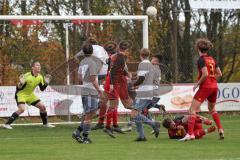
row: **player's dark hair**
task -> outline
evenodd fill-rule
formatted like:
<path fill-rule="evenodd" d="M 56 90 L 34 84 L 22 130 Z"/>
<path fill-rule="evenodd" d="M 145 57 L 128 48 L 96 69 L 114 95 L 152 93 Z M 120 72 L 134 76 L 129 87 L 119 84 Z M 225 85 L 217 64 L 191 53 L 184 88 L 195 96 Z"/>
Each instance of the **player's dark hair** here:
<path fill-rule="evenodd" d="M 104 48 L 108 53 L 109 54 L 115 54 L 117 51 L 117 44 L 115 42 L 111 41 L 107 42 L 104 46 Z"/>
<path fill-rule="evenodd" d="M 155 54 L 157 55 L 153 55 L 152 58 L 154 57 L 154 58 L 158 59 L 158 61 L 159 63 L 163 61 L 163 56 L 160 54 Z"/>
<path fill-rule="evenodd" d="M 132 44 L 133 43 L 129 40 L 123 40 L 119 43 L 119 47 L 120 51 L 124 51 L 130 48 L 131 48 Z"/>
<path fill-rule="evenodd" d="M 32 62 L 31 63 L 31 67 L 34 67 L 36 63 L 41 63 L 38 61 L 34 61 Z"/>
<path fill-rule="evenodd" d="M 87 39 L 87 42 L 93 45 L 97 45 L 98 44 L 97 40 L 93 37 L 91 37 Z"/>
<path fill-rule="evenodd" d="M 88 57 L 89 56 L 91 56 L 93 52 L 93 48 L 91 44 L 87 42 L 85 43 L 84 44 L 82 48 L 84 55 Z"/>
<path fill-rule="evenodd" d="M 169 129 L 170 127 L 170 125 L 172 121 L 170 118 L 165 118 L 167 119 L 164 119 L 162 123 L 165 128 Z"/>
<path fill-rule="evenodd" d="M 214 45 L 210 42 L 212 41 L 210 41 L 206 38 L 199 38 L 201 39 L 197 39 L 195 45 L 196 49 L 198 49 L 201 53 L 205 53 L 209 51 L 213 46 Z"/>
<path fill-rule="evenodd" d="M 150 50 L 146 48 L 142 48 L 140 51 L 140 56 L 145 59 L 149 57 L 150 55 Z"/>

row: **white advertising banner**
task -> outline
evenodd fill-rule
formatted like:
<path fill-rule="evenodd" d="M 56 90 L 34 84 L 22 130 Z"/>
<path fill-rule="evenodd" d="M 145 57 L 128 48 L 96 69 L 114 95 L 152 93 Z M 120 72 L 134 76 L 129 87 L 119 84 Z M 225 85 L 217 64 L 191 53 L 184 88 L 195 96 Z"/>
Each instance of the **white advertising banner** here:
<path fill-rule="evenodd" d="M 163 104 L 166 106 L 166 110 L 171 112 L 186 111 L 188 110 L 191 104 L 191 102 L 195 93 L 193 91 L 193 84 L 177 84 L 179 85 L 174 85 L 172 91 L 164 95 L 160 96 L 161 100 L 160 98 L 159 104 Z M 240 83 L 222 83 L 218 84 L 218 93 L 216 105 L 216 110 L 219 111 L 240 111 Z M 206 100 L 201 106 L 201 111 L 208 111 L 207 102 Z"/>
<path fill-rule="evenodd" d="M 190 5 L 192 9 L 240 9 L 240 0 L 189 0 Z"/>
<path fill-rule="evenodd" d="M 47 107 L 48 115 L 60 115 L 77 114 L 81 114 L 83 111 L 81 96 L 77 94 L 77 91 L 67 94 L 66 90 L 73 90 L 73 88 L 78 88 L 75 86 L 70 86 L 71 88 L 64 86 L 54 86 L 53 88 L 49 87 L 43 92 L 38 89 L 35 90 L 35 93 Z M 174 85 L 172 90 L 165 94 L 160 96 L 161 100 L 157 103 L 166 105 L 166 110 L 170 112 L 183 112 L 188 110 L 194 95 L 193 88 L 193 84 L 177 84 L 179 85 Z M 216 108 L 219 111 L 240 111 L 240 83 L 219 83 L 219 87 Z M 0 117 L 7 117 L 17 110 L 17 107 L 15 99 L 15 87 L 10 86 L 0 86 Z M 21 116 L 39 116 L 39 110 L 32 106 L 27 106 L 26 111 Z M 119 104 L 118 111 L 123 113 L 126 112 L 130 112 L 129 110 L 125 109 L 121 103 Z M 201 111 L 208 111 L 207 106 L 206 100 L 201 107 Z M 157 110 L 152 109 L 153 112 Z"/>

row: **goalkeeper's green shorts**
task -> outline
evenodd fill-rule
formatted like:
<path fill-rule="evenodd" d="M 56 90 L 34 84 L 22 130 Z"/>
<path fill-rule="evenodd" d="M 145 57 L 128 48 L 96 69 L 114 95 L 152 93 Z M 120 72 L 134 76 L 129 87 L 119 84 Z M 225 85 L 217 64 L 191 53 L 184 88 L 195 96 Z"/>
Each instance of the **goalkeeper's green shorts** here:
<path fill-rule="evenodd" d="M 22 104 L 28 103 L 26 104 L 35 106 L 39 101 L 40 103 L 40 99 L 32 93 L 32 94 L 29 95 L 25 94 L 15 94 L 15 98 L 17 103 L 17 105 Z"/>

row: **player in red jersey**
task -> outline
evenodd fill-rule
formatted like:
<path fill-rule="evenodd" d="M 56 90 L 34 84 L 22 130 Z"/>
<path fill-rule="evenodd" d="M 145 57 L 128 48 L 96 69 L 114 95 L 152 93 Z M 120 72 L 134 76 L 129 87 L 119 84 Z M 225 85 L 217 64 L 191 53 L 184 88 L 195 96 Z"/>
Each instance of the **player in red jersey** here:
<path fill-rule="evenodd" d="M 168 128 L 168 134 L 170 139 L 178 139 L 183 138 L 186 134 L 188 128 L 187 124 L 188 116 L 186 115 L 178 117 L 177 117 L 174 119 L 167 118 L 163 120 L 163 125 L 167 130 Z M 201 139 L 205 135 L 208 133 L 214 132 L 216 129 L 216 127 L 215 126 L 211 126 L 211 127 L 207 129 L 203 129 L 202 124 L 211 125 L 212 123 L 210 120 L 204 117 L 197 115 L 195 121 L 194 131 L 194 135 L 196 139 Z"/>
<path fill-rule="evenodd" d="M 110 95 L 109 93 L 110 106 L 113 107 L 117 106 L 118 104 L 118 98 L 120 98 L 125 108 L 131 109 L 132 105 L 132 101 L 128 94 L 127 77 L 128 75 L 130 78 L 130 74 L 128 71 L 126 63 L 128 52 L 128 48 L 130 48 L 131 44 L 129 41 L 121 41 L 119 45 L 119 51 L 111 57 L 110 77 L 110 84 L 109 89 Z"/>
<path fill-rule="evenodd" d="M 194 129 L 195 122 L 196 116 L 196 112 L 200 110 L 199 109 L 204 100 L 208 100 L 208 107 L 209 111 L 213 118 L 217 126 L 219 133 L 220 139 L 224 139 L 224 131 L 222 126 L 220 120 L 219 116 L 215 108 L 216 101 L 217 97 L 217 90 L 218 92 L 217 82 L 216 78 L 221 77 L 222 73 L 215 60 L 215 59 L 208 55 L 207 53 L 213 46 L 211 42 L 207 39 L 203 38 L 196 40 L 196 49 L 197 49 L 200 56 L 197 63 L 198 63 L 198 70 L 199 74 L 198 78 L 198 82 L 194 85 L 193 90 L 194 92 L 199 86 L 199 88 L 195 95 L 189 110 L 188 131 L 188 132 L 185 137 L 180 140 L 181 141 L 193 140 L 195 137 L 193 133 Z"/>
<path fill-rule="evenodd" d="M 119 44 L 119 51 L 111 56 L 111 62 L 110 67 L 109 76 L 107 76 L 106 81 L 104 88 L 104 89 L 108 95 L 109 104 L 109 108 L 106 117 L 107 115 L 107 120 L 106 127 L 104 130 L 106 133 L 112 137 L 114 137 L 112 133 L 112 130 L 117 132 L 120 133 L 124 133 L 119 127 L 117 124 L 118 118 L 117 108 L 119 103 L 119 97 L 124 107 L 130 109 L 132 105 L 132 101 L 128 94 L 128 90 L 127 79 L 130 75 L 128 72 L 127 68 L 126 63 L 128 53 L 128 49 L 132 46 L 131 45 L 130 41 L 121 41 Z M 111 128 L 111 120 L 113 120 L 113 128 Z"/>
<path fill-rule="evenodd" d="M 124 131 L 123 133 L 118 125 L 118 117 L 117 106 L 113 108 L 108 108 L 107 110 L 107 102 L 109 98 L 107 97 L 110 95 L 108 95 L 110 88 L 110 72 L 111 58 L 116 52 L 117 54 L 117 44 L 114 42 L 108 42 L 104 47 L 107 52 L 108 52 L 109 56 L 108 64 L 109 66 L 107 75 L 105 80 L 104 87 L 105 98 L 106 98 L 103 102 L 102 100 L 99 113 L 99 118 L 98 122 L 95 127 L 91 128 L 94 130 L 104 128 L 104 120 L 106 116 L 106 127 L 104 130 L 107 134 L 113 138 L 115 138 L 112 131 L 113 131 L 124 134 Z M 111 127 L 111 123 L 113 123 L 113 127 Z"/>

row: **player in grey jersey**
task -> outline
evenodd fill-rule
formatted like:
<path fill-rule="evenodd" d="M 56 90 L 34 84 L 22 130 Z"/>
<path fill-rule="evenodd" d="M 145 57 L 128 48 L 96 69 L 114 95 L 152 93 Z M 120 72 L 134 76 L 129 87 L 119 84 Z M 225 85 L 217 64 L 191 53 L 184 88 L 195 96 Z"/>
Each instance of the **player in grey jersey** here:
<path fill-rule="evenodd" d="M 92 142 L 88 137 L 91 126 L 91 123 L 92 119 L 95 115 L 98 108 L 98 97 L 102 97 L 102 92 L 98 83 L 97 78 L 98 75 L 100 71 L 100 69 L 94 59 L 96 59 L 92 56 L 93 50 L 93 48 L 91 44 L 87 43 L 83 45 L 83 52 L 85 57 L 81 62 L 79 66 L 79 74 L 80 82 L 82 82 L 82 87 L 81 91 L 84 116 L 83 120 L 81 124 L 73 134 L 72 137 L 79 142 L 87 144 Z M 81 135 L 82 132 L 82 137 Z"/>
<path fill-rule="evenodd" d="M 142 123 L 144 123 L 152 127 L 154 131 L 155 135 L 155 137 L 158 137 L 159 133 L 160 123 L 154 121 L 142 114 L 142 110 L 149 105 L 152 101 L 154 87 L 153 83 L 154 79 L 154 67 L 149 60 L 150 52 L 148 49 L 143 48 L 140 52 L 140 57 L 142 61 L 141 62 L 138 67 L 138 80 L 133 84 L 133 88 L 135 88 L 137 92 L 136 98 L 134 101 L 134 105 L 133 103 L 134 108 L 131 113 L 132 118 L 135 122 L 137 129 L 137 131 L 139 135 L 136 141 L 146 141 L 145 137 Z"/>

